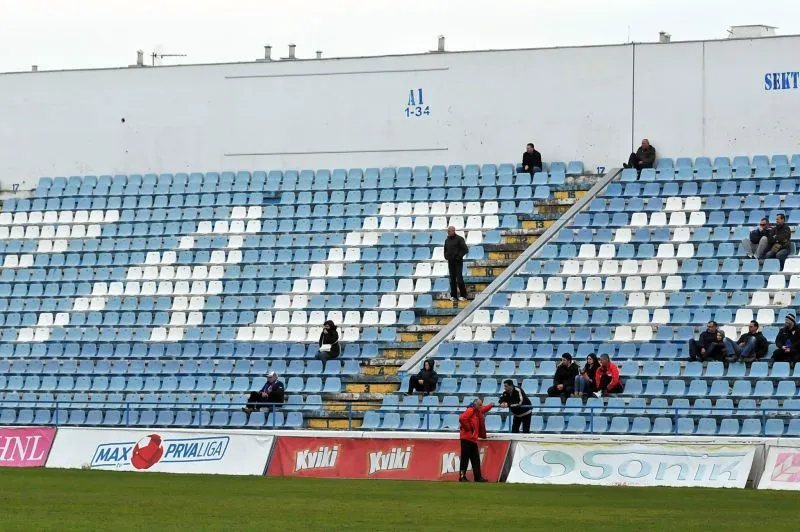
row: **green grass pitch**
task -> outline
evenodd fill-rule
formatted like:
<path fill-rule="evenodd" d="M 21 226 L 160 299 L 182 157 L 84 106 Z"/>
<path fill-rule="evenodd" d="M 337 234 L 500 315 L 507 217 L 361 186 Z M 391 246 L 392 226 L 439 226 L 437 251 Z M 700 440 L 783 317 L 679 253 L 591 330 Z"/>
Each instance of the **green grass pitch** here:
<path fill-rule="evenodd" d="M 329 530 L 401 530 L 405 531 L 452 530 L 642 531 L 665 530 L 687 531 L 736 530 L 799 530 L 798 493 L 750 490 L 642 488 L 455 483 L 148 474 L 102 471 L 34 469 L 0 469 L 0 530 L 258 530 L 262 531 Z"/>

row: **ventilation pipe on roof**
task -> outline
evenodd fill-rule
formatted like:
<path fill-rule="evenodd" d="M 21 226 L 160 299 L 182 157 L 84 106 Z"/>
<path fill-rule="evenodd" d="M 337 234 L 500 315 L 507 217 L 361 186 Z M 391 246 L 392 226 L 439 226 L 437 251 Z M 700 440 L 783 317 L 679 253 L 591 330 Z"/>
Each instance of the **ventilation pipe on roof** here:
<path fill-rule="evenodd" d="M 289 44 L 289 54 L 288 59 L 292 60 L 296 59 L 295 50 L 296 52 L 296 45 L 294 44 Z"/>
<path fill-rule="evenodd" d="M 35 65 L 35 64 L 31 66 L 31 71 L 34 72 L 38 72 L 38 65 Z"/>
<path fill-rule="evenodd" d="M 144 65 L 144 54 L 143 50 L 138 50 L 137 53 L 137 59 L 136 66 L 143 67 Z"/>
<path fill-rule="evenodd" d="M 318 51 L 320 50 L 316 51 L 316 59 L 321 59 L 322 57 L 322 51 Z"/>
<path fill-rule="evenodd" d="M 659 43 L 663 43 L 662 44 L 671 42 L 671 35 L 666 32 L 663 31 L 659 32 Z"/>
<path fill-rule="evenodd" d="M 438 46 L 437 51 L 440 52 L 445 52 L 445 36 L 441 35 L 438 38 Z"/>
<path fill-rule="evenodd" d="M 264 48 L 264 60 L 267 61 L 271 61 L 271 51 L 272 49 L 271 45 L 265 45 Z"/>

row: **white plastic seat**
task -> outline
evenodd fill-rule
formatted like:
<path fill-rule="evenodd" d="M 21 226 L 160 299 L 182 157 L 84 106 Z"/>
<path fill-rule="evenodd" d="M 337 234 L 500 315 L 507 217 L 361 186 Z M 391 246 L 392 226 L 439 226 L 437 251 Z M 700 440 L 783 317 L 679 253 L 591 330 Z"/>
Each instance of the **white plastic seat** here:
<path fill-rule="evenodd" d="M 210 264 L 225 264 L 226 260 L 225 252 L 221 250 L 215 250 L 211 252 L 210 259 Z"/>
<path fill-rule="evenodd" d="M 292 297 L 292 301 L 291 308 L 296 309 L 305 309 L 308 305 L 308 296 L 305 294 L 297 294 Z"/>
<path fill-rule="evenodd" d="M 667 302 L 666 300 L 666 296 L 664 292 L 651 292 L 648 297 L 647 306 L 652 308 L 654 307 L 658 308 L 665 307 Z"/>
<path fill-rule="evenodd" d="M 767 289 L 778 290 L 786 288 L 786 280 L 784 275 L 780 274 L 773 274 L 768 277 Z"/>
<path fill-rule="evenodd" d="M 187 280 L 193 278 L 193 272 L 192 267 L 188 266 L 178 266 L 175 270 L 175 280 Z"/>
<path fill-rule="evenodd" d="M 94 223 L 98 224 L 107 223 L 105 211 L 101 210 L 93 210 L 89 212 L 88 219 L 90 223 Z"/>
<path fill-rule="evenodd" d="M 395 204 L 387 202 L 381 204 L 379 210 L 379 214 L 382 216 L 393 216 L 395 213 Z"/>
<path fill-rule="evenodd" d="M 407 293 L 412 293 L 414 290 L 414 280 L 407 278 L 403 278 L 398 281 L 397 288 L 396 292 Z"/>
<path fill-rule="evenodd" d="M 633 259 L 627 259 L 622 261 L 620 269 L 620 273 L 624 275 L 636 275 L 639 271 L 639 264 L 637 260 Z"/>
<path fill-rule="evenodd" d="M 325 312 L 318 310 L 316 311 L 312 311 L 309 313 L 308 324 L 312 326 L 321 326 L 325 321 Z"/>
<path fill-rule="evenodd" d="M 362 228 L 366 231 L 373 231 L 378 229 L 379 225 L 378 218 L 373 216 L 369 216 L 364 219 Z"/>
<path fill-rule="evenodd" d="M 28 225 L 25 229 L 24 237 L 27 239 L 39 239 L 39 227 L 35 225 Z M 69 234 L 69 227 L 65 226 L 67 234 Z"/>
<path fill-rule="evenodd" d="M 385 310 L 380 313 L 378 324 L 382 326 L 392 326 L 396 324 L 397 320 L 397 316 L 396 311 L 392 310 Z M 376 311 L 369 311 L 365 313 L 365 325 L 372 322 L 372 314 Z M 369 319 L 367 322 L 367 314 L 370 314 Z"/>
<path fill-rule="evenodd" d="M 272 325 L 272 311 L 266 311 L 262 310 L 257 313 L 256 320 L 255 324 L 262 325 Z"/>
<path fill-rule="evenodd" d="M 48 253 L 52 252 L 53 245 L 53 241 L 48 239 L 39 240 L 37 248 L 37 253 Z"/>
<path fill-rule="evenodd" d="M 448 222 L 448 227 L 453 226 L 457 231 L 464 230 L 465 226 L 464 216 L 450 216 Z"/>
<path fill-rule="evenodd" d="M 342 341 L 346 343 L 358 342 L 360 335 L 360 331 L 358 328 L 350 327 L 344 327 L 342 330 Z"/>
<path fill-rule="evenodd" d="M 35 332 L 33 328 L 27 327 L 22 328 L 18 329 L 18 333 L 17 342 L 33 342 L 34 340 Z"/>
<path fill-rule="evenodd" d="M 620 325 L 615 327 L 614 336 L 614 342 L 628 342 L 632 341 L 633 337 L 633 332 L 631 326 L 627 325 Z"/>
<path fill-rule="evenodd" d="M 547 303 L 547 298 L 546 294 L 542 293 L 535 293 L 530 295 L 530 300 L 528 306 L 531 308 L 544 308 Z"/>
<path fill-rule="evenodd" d="M 625 281 L 624 290 L 625 292 L 631 291 L 635 292 L 638 291 L 642 291 L 643 287 L 642 286 L 642 280 L 641 276 L 636 275 L 634 276 L 630 276 L 626 277 Z"/>
<path fill-rule="evenodd" d="M 631 325 L 650 324 L 650 315 L 649 310 L 645 309 L 640 309 L 636 308 L 638 309 L 634 309 L 631 315 Z"/>
<path fill-rule="evenodd" d="M 180 237 L 179 245 L 179 249 L 191 249 L 194 247 L 195 241 L 194 237 L 190 235 Z"/>
<path fill-rule="evenodd" d="M 289 331 L 288 327 L 275 327 L 272 329 L 271 340 L 277 342 L 285 342 L 289 340 Z"/>
<path fill-rule="evenodd" d="M 60 312 L 56 314 L 52 325 L 56 327 L 61 327 L 69 325 L 70 318 L 69 313 L 65 312 Z"/>
<path fill-rule="evenodd" d="M 38 327 L 34 329 L 34 335 L 33 342 L 44 342 L 48 340 L 50 336 L 51 332 L 51 328 L 47 327 Z"/>
<path fill-rule="evenodd" d="M 614 275 L 619 273 L 619 260 L 610 259 L 603 261 L 601 269 L 601 274 L 606 275 Z"/>
<path fill-rule="evenodd" d="M 458 326 L 454 334 L 454 341 L 459 342 L 471 342 L 473 337 L 472 331 L 471 327 L 467 326 Z"/>
<path fill-rule="evenodd" d="M 380 225 L 379 226 L 380 230 L 391 231 L 396 230 L 396 219 L 392 215 L 387 217 L 382 217 L 380 221 Z M 366 225 L 363 229 L 367 229 Z"/>
<path fill-rule="evenodd" d="M 379 303 L 378 308 L 383 309 L 395 309 L 397 306 L 397 294 L 383 294 Z"/>
<path fill-rule="evenodd" d="M 577 275 L 580 271 L 580 263 L 576 260 L 571 259 L 569 260 L 565 260 L 562 264 L 562 275 Z"/>
<path fill-rule="evenodd" d="M 795 257 L 791 257 L 786 259 L 784 266 L 783 271 L 789 273 L 800 273 L 800 258 Z"/>
<path fill-rule="evenodd" d="M 399 294 L 397 301 L 397 309 L 401 310 L 412 309 L 415 305 L 415 296 L 412 294 Z"/>
<path fill-rule="evenodd" d="M 293 326 L 307 325 L 308 319 L 306 311 L 296 310 L 291 313 L 290 324 Z"/>
<path fill-rule="evenodd" d="M 379 236 L 377 232 L 370 232 L 362 234 L 362 246 L 373 247 L 377 245 Z"/>
<path fill-rule="evenodd" d="M 361 232 L 351 232 L 346 235 L 345 240 L 345 246 L 361 246 Z"/>
<path fill-rule="evenodd" d="M 694 211 L 700 211 L 702 208 L 702 198 L 698 196 L 689 196 L 684 198 L 684 208 L 683 210 L 691 212 Z"/>
<path fill-rule="evenodd" d="M 187 316 L 185 312 L 172 312 L 170 318 L 170 326 L 181 326 L 186 325 L 187 321 Z"/>
<path fill-rule="evenodd" d="M 211 234 L 213 231 L 212 221 L 204 220 L 198 222 L 196 233 L 199 234 Z"/>
<path fill-rule="evenodd" d="M 639 342 L 650 342 L 653 337 L 653 330 L 651 326 L 647 325 L 641 325 L 636 327 L 634 337 L 634 341 Z"/>
<path fill-rule="evenodd" d="M 669 221 L 669 225 L 673 227 L 683 227 L 687 224 L 686 216 L 686 212 L 680 211 L 682 212 L 674 212 L 670 214 Z"/>
<path fill-rule="evenodd" d="M 289 325 L 291 320 L 290 313 L 286 310 L 276 310 L 273 315 L 273 325 Z"/>
<path fill-rule="evenodd" d="M 228 233 L 235 234 L 231 236 L 238 236 L 241 240 L 241 234 L 245 232 L 245 222 L 242 220 L 232 220 L 229 226 Z M 229 247 L 231 247 L 229 243 Z"/>
<path fill-rule="evenodd" d="M 673 244 L 667 243 L 662 243 L 658 245 L 657 258 L 673 258 L 675 255 L 675 248 Z"/>
<path fill-rule="evenodd" d="M 92 296 L 104 296 L 108 294 L 108 284 L 105 282 L 95 282 L 92 288 Z"/>
<path fill-rule="evenodd" d="M 644 291 L 659 291 L 663 290 L 663 280 L 661 276 L 655 275 L 645 277 Z"/>
<path fill-rule="evenodd" d="M 54 316 L 51 312 L 47 312 L 39 314 L 37 324 L 38 327 L 48 327 L 53 326 L 54 320 Z"/>
<path fill-rule="evenodd" d="M 317 263 L 311 266 L 309 276 L 313 278 L 318 278 L 325 277 L 327 272 L 325 264 Z"/>
<path fill-rule="evenodd" d="M 273 307 L 277 309 L 287 309 L 291 307 L 291 296 L 283 294 L 274 297 Z"/>
<path fill-rule="evenodd" d="M 465 239 L 468 246 L 479 245 L 483 242 L 483 235 L 482 231 L 473 230 L 475 231 L 468 231 Z"/>
<path fill-rule="evenodd" d="M 416 216 L 413 221 L 413 230 L 418 231 L 427 231 L 430 227 L 430 221 L 429 217 L 424 215 Z"/>
<path fill-rule="evenodd" d="M 603 288 L 602 277 L 592 276 L 591 277 L 587 277 L 584 286 L 584 290 L 588 292 L 601 292 Z"/>
<path fill-rule="evenodd" d="M 250 219 L 260 219 L 263 214 L 263 208 L 260 205 L 248 206 L 246 218 Z"/>
<path fill-rule="evenodd" d="M 664 259 L 661 263 L 660 267 L 658 271 L 663 275 L 673 275 L 678 273 L 678 261 L 675 259 Z"/>
<path fill-rule="evenodd" d="M 445 260 L 443 250 L 443 246 L 436 246 L 433 250 L 431 260 L 435 262 L 441 262 Z"/>
<path fill-rule="evenodd" d="M 583 262 L 581 271 L 583 275 L 598 275 L 600 271 L 600 261 L 592 259 L 591 260 L 587 260 Z"/>
<path fill-rule="evenodd" d="M 596 248 L 594 244 L 582 244 L 579 249 L 579 258 L 594 258 L 597 256 L 597 252 Z"/>
<path fill-rule="evenodd" d="M 676 275 L 670 275 L 666 277 L 664 285 L 664 290 L 667 292 L 673 292 L 682 290 L 683 286 L 683 277 Z"/>
<path fill-rule="evenodd" d="M 630 228 L 623 227 L 621 228 L 617 228 L 614 235 L 614 243 L 628 243 L 631 241 L 632 235 Z M 643 215 L 645 213 L 638 213 Z"/>
<path fill-rule="evenodd" d="M 654 226 L 659 227 L 667 225 L 667 217 L 665 212 L 657 212 L 659 211 L 651 213 L 650 219 L 649 226 L 653 227 Z"/>
<path fill-rule="evenodd" d="M 433 230 L 445 230 L 448 226 L 446 217 L 442 216 L 434 216 L 432 219 L 430 228 Z"/>
<path fill-rule="evenodd" d="M 605 280 L 603 291 L 610 292 L 621 292 L 623 288 L 623 284 L 621 276 L 608 276 Z"/>
<path fill-rule="evenodd" d="M 688 242 L 691 238 L 691 230 L 687 227 L 677 227 L 673 229 L 672 240 L 674 242 Z"/>
<path fill-rule="evenodd" d="M 647 225 L 647 214 L 643 212 L 636 212 L 631 215 L 630 225 L 634 227 L 643 227 Z"/>
<path fill-rule="evenodd" d="M 89 298 L 85 297 L 79 297 L 74 300 L 73 306 L 73 310 L 79 312 L 83 312 L 88 311 L 89 307 Z"/>
<path fill-rule="evenodd" d="M 343 325 L 360 325 L 361 321 L 361 316 L 359 311 L 347 311 L 344 316 Z"/>
<path fill-rule="evenodd" d="M 508 306 L 511 308 L 525 308 L 527 305 L 527 299 L 525 294 L 521 293 L 514 293 L 510 294 Z"/>
<path fill-rule="evenodd" d="M 467 202 L 464 207 L 463 213 L 467 215 L 482 215 L 482 210 L 480 202 L 476 202 Z"/>
<path fill-rule="evenodd" d="M 706 213 L 703 211 L 697 211 L 691 213 L 689 217 L 688 224 L 690 226 L 702 226 L 706 224 Z"/>
<path fill-rule="evenodd" d="M 253 341 L 258 341 L 262 342 L 270 340 L 271 332 L 270 327 L 261 326 L 254 326 L 253 329 Z"/>
<path fill-rule="evenodd" d="M 190 294 L 191 289 L 190 288 L 190 283 L 187 281 L 176 281 L 174 284 L 174 294 L 179 295 L 186 295 Z"/>
<path fill-rule="evenodd" d="M 189 310 L 202 310 L 205 306 L 205 297 L 201 296 L 193 296 L 189 298 L 189 307 L 188 305 Z"/>
<path fill-rule="evenodd" d="M 663 308 L 659 308 L 654 310 L 652 318 L 652 323 L 658 325 L 665 325 L 670 323 L 671 317 L 670 310 Z"/>
<path fill-rule="evenodd" d="M 641 292 L 631 292 L 628 296 L 627 306 L 630 307 L 637 307 L 635 308 L 645 307 L 646 300 L 645 298 L 645 294 Z"/>
<path fill-rule="evenodd" d="M 171 280 L 175 278 L 175 267 L 170 265 L 167 265 L 159 267 L 159 273 L 158 278 L 161 280 Z"/>
<path fill-rule="evenodd" d="M 413 277 L 430 277 L 432 272 L 432 267 L 431 263 L 427 262 L 421 262 L 417 263 Z"/>
<path fill-rule="evenodd" d="M 780 307 L 786 307 L 791 305 L 792 297 L 792 293 L 784 291 L 777 291 L 773 296 L 773 305 Z"/>
<path fill-rule="evenodd" d="M 548 292 L 559 292 L 563 291 L 563 279 L 560 277 L 549 277 L 546 284 L 545 291 Z"/>
<path fill-rule="evenodd" d="M 571 276 L 566 279 L 565 287 L 565 291 L 570 292 L 579 292 L 583 291 L 583 279 L 578 276 Z"/>
<path fill-rule="evenodd" d="M 758 310 L 756 318 L 760 325 L 765 326 L 773 325 L 775 322 L 775 313 L 774 309 L 770 308 L 763 308 Z"/>
<path fill-rule="evenodd" d="M 483 309 L 478 309 L 473 313 L 471 322 L 478 325 L 484 325 L 490 323 L 490 314 L 489 310 Z"/>
<path fill-rule="evenodd" d="M 413 213 L 416 217 L 423 216 L 427 216 L 429 212 L 429 202 L 416 202 L 413 206 Z M 416 218 L 415 221 L 416 224 Z"/>
<path fill-rule="evenodd" d="M 240 327 L 237 331 L 236 340 L 239 341 L 253 341 L 254 331 L 253 327 L 249 326 Z"/>
<path fill-rule="evenodd" d="M 250 234 L 255 233 L 260 233 L 262 228 L 261 220 L 248 220 L 245 228 L 245 232 Z"/>
<path fill-rule="evenodd" d="M 360 260 L 361 256 L 360 249 L 358 248 L 349 248 L 345 250 L 344 261 L 347 262 L 356 262 Z"/>
<path fill-rule="evenodd" d="M 402 202 L 398 204 L 397 203 L 395 215 L 399 217 L 402 216 L 411 216 L 413 209 L 413 205 L 409 202 Z"/>
<path fill-rule="evenodd" d="M 494 230 L 500 227 L 500 221 L 499 216 L 495 215 L 486 215 L 483 219 L 483 224 L 482 226 L 484 230 Z"/>
<path fill-rule="evenodd" d="M 199 311 L 192 311 L 188 313 L 186 322 L 187 326 L 197 326 L 203 324 L 203 313 Z"/>
<path fill-rule="evenodd" d="M 136 296 L 140 295 L 141 286 L 139 281 L 130 281 L 124 284 L 124 290 L 123 294 L 126 296 Z"/>
<path fill-rule="evenodd" d="M 450 216 L 459 215 L 463 215 L 465 211 L 464 204 L 460 201 L 454 201 L 447 204 L 447 215 Z"/>
<path fill-rule="evenodd" d="M 605 243 L 600 245 L 597 255 L 598 259 L 613 259 L 616 255 L 616 246 L 611 243 Z"/>
<path fill-rule="evenodd" d="M 751 309 L 738 309 L 735 316 L 734 320 L 734 324 L 747 324 L 754 319 L 753 312 Z"/>
<path fill-rule="evenodd" d="M 323 279 L 311 279 L 309 290 L 309 293 L 316 294 L 321 294 L 325 292 L 326 288 L 326 281 Z"/>
<path fill-rule="evenodd" d="M 309 288 L 308 284 L 308 280 L 304 279 L 296 279 L 293 284 L 292 293 L 298 294 L 299 293 L 307 293 Z"/>
<path fill-rule="evenodd" d="M 443 202 L 432 202 L 430 206 L 429 214 L 433 216 L 439 216 L 446 215 L 447 211 L 447 205 Z"/>
<path fill-rule="evenodd" d="M 344 265 L 341 263 L 332 263 L 328 265 L 326 277 L 341 277 L 344 272 Z"/>
<path fill-rule="evenodd" d="M 679 211 L 683 210 L 683 203 L 681 197 L 673 196 L 675 197 L 668 197 L 664 205 L 664 209 L 666 212 Z"/>
<path fill-rule="evenodd" d="M 431 278 L 420 278 L 416 280 L 414 287 L 414 293 L 429 293 L 432 289 Z"/>
<path fill-rule="evenodd" d="M 155 342 L 162 342 L 166 341 L 167 337 L 167 331 L 165 327 L 156 327 L 152 329 L 150 341 Z"/>
<path fill-rule="evenodd" d="M 157 295 L 161 296 L 164 295 L 172 295 L 174 291 L 173 282 L 171 281 L 158 281 Z M 205 289 L 205 283 L 204 286 L 204 291 Z"/>
<path fill-rule="evenodd" d="M 752 293 L 751 300 L 748 306 L 757 307 L 764 307 L 770 305 L 770 296 L 768 292 L 762 291 L 756 291 Z"/>
<path fill-rule="evenodd" d="M 480 216 L 473 215 L 468 217 L 466 222 L 465 229 L 470 230 L 482 229 L 482 220 Z"/>
<path fill-rule="evenodd" d="M 492 328 L 487 326 L 480 326 L 475 329 L 474 336 L 474 342 L 487 342 L 491 341 L 493 335 L 492 332 Z"/>
<path fill-rule="evenodd" d="M 544 291 L 544 281 L 542 277 L 530 277 L 527 282 L 526 291 L 531 292 L 539 292 Z"/>
<path fill-rule="evenodd" d="M 247 214 L 247 208 L 243 206 L 234 206 L 231 211 L 231 219 L 241 219 L 246 218 Z"/>

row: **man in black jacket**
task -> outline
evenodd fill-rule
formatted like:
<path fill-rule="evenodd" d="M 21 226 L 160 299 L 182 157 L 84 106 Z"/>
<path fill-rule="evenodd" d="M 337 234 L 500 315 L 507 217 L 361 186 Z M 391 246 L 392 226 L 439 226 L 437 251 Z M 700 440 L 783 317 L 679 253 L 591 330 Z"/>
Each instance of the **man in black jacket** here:
<path fill-rule="evenodd" d="M 450 289 L 451 297 L 453 301 L 457 300 L 461 301 L 465 300 L 467 296 L 467 292 L 463 277 L 463 258 L 468 253 L 468 248 L 463 237 L 457 235 L 454 226 L 448 227 L 448 235 L 444 244 L 444 258 L 448 261 L 450 284 Z"/>
<path fill-rule="evenodd" d="M 525 172 L 526 173 L 533 174 L 542 170 L 543 165 L 541 155 L 534 147 L 534 143 L 528 143 L 522 157 L 522 164 L 517 167 L 517 173 Z"/>
<path fill-rule="evenodd" d="M 627 164 L 623 164 L 625 168 L 635 168 L 639 174 L 643 168 L 653 168 L 656 160 L 656 149 L 650 144 L 648 139 L 643 139 L 640 146 L 635 153 L 631 153 Z"/>
<path fill-rule="evenodd" d="M 566 353 L 562 355 L 561 363 L 557 366 L 553 381 L 553 385 L 548 390 L 548 396 L 553 397 L 561 397 L 562 404 L 566 402 L 566 399 L 574 393 L 574 384 L 575 378 L 579 373 L 579 368 L 577 364 L 573 363 L 571 354 Z"/>
<path fill-rule="evenodd" d="M 706 331 L 701 333 L 698 340 L 693 339 L 689 340 L 689 345 L 688 345 L 690 361 L 695 361 L 699 359 L 705 359 L 707 356 L 707 351 L 711 345 L 716 339 L 717 327 L 718 327 L 716 322 L 712 320 L 708 322 Z"/>
<path fill-rule="evenodd" d="M 745 255 L 749 258 L 753 258 L 764 259 L 770 248 L 770 241 L 773 237 L 773 232 L 769 225 L 768 218 L 762 218 L 759 223 L 759 227 L 749 233 L 748 237 L 743 239 L 742 244 L 745 251 Z"/>
<path fill-rule="evenodd" d="M 776 338 L 775 343 L 779 348 L 773 352 L 772 361 L 784 361 L 792 363 L 800 361 L 800 328 L 797 327 L 795 315 L 790 313 L 785 318 L 785 325 L 779 332 Z"/>
<path fill-rule="evenodd" d="M 522 427 L 522 433 L 529 433 L 532 416 L 531 402 L 524 391 L 521 387 L 515 387 L 512 380 L 508 379 L 503 382 L 504 390 L 499 402 L 501 408 L 507 407 L 513 416 L 512 427 L 512 433 L 519 433 Z"/>
<path fill-rule="evenodd" d="M 729 337 L 724 340 L 730 358 L 729 362 L 751 362 L 766 355 L 769 346 L 769 342 L 759 330 L 759 323 L 754 320 L 750 322 L 747 333 L 741 335 L 736 344 Z"/>
<path fill-rule="evenodd" d="M 770 240 L 771 248 L 766 255 L 766 259 L 777 258 L 780 262 L 781 270 L 784 266 L 785 260 L 793 250 L 793 246 L 791 240 L 791 230 L 785 222 L 785 214 L 777 214 L 775 227 L 773 229 L 772 237 Z"/>
<path fill-rule="evenodd" d="M 263 406 L 268 407 L 280 406 L 284 403 L 285 393 L 284 388 L 284 384 L 279 380 L 277 375 L 274 371 L 270 371 L 267 375 L 267 381 L 259 392 L 251 392 L 248 401 L 247 406 L 243 409 L 248 415 L 257 409 Z"/>

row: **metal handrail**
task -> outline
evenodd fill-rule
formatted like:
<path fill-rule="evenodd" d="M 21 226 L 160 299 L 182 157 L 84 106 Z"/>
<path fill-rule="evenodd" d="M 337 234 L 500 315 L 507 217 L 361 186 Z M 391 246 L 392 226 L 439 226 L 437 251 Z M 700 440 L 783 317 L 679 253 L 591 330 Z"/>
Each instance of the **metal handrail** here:
<path fill-rule="evenodd" d="M 462 325 L 473 313 L 481 307 L 514 275 L 525 266 L 528 260 L 532 258 L 564 227 L 621 172 L 621 168 L 614 168 L 605 174 L 549 228 L 499 275 L 488 287 L 479 294 L 413 356 L 407 360 L 399 370 L 399 375 L 405 375 L 417 367 L 423 359 L 427 358 L 438 348 L 439 344 L 449 338 L 458 326 Z"/>

